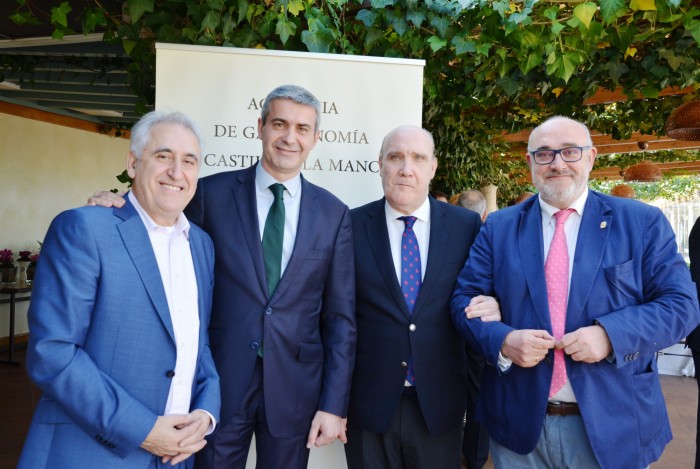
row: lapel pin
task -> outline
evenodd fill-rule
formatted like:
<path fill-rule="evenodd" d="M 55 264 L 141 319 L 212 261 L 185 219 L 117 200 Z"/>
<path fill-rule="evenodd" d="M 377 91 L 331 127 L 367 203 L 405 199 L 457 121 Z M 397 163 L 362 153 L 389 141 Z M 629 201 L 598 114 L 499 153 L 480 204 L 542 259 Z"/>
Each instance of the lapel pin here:
<path fill-rule="evenodd" d="M 602 221 L 600 224 L 600 227 L 601 229 L 605 229 L 607 227 L 607 223 L 606 221 Z"/>

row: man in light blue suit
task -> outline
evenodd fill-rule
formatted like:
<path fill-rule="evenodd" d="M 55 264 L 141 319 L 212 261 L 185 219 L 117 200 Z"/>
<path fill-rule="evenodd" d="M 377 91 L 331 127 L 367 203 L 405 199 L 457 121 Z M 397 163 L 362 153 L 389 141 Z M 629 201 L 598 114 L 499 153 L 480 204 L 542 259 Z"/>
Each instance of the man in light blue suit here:
<path fill-rule="evenodd" d="M 135 182 L 122 208 L 85 207 L 63 212 L 52 222 L 44 242 L 29 313 L 30 340 L 27 356 L 28 375 L 43 390 L 18 467 L 24 468 L 153 468 L 168 465 L 193 466 L 191 455 L 207 444 L 203 437 L 212 430 L 219 416 L 220 402 L 219 380 L 209 348 L 207 334 L 212 298 L 214 258 L 212 241 L 200 228 L 189 224 L 182 212 L 195 193 L 201 158 L 201 136 L 194 122 L 182 114 L 155 111 L 143 117 L 134 127 L 126 169 Z"/>
<path fill-rule="evenodd" d="M 530 134 L 527 159 L 539 196 L 490 215 L 475 242 L 452 298 L 453 321 L 459 330 L 487 359 L 476 416 L 488 429 L 496 468 L 642 468 L 657 460 L 672 436 L 656 368 L 655 352 L 679 341 L 700 321 L 696 293 L 683 258 L 678 254 L 674 233 L 662 213 L 656 207 L 587 190 L 587 180 L 597 154 L 585 125 L 564 117 L 551 118 Z M 502 322 L 483 322 L 465 318 L 464 309 L 472 296 L 493 294 L 501 304 Z M 550 255 L 559 263 L 559 275 L 550 274 Z M 549 295 L 559 288 L 563 296 Z"/>

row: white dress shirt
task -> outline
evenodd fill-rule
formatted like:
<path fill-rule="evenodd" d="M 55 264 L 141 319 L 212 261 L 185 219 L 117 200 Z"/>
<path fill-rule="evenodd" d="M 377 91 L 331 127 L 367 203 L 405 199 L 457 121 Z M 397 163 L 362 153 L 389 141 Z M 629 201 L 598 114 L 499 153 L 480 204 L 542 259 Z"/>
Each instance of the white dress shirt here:
<path fill-rule="evenodd" d="M 157 262 L 168 305 L 175 338 L 176 350 L 176 363 L 164 415 L 186 414 L 190 412 L 191 395 L 197 364 L 198 347 L 200 324 L 199 318 L 197 281 L 189 241 L 189 233 L 190 225 L 184 214 L 179 215 L 174 226 L 168 227 L 159 226 L 144 210 L 132 192 L 129 192 L 128 197 L 146 227 Z M 209 412 L 204 411 L 210 416 L 212 424 L 208 430 L 212 432 L 216 421 Z"/>
<path fill-rule="evenodd" d="M 391 249 L 391 253 L 397 277 L 397 281 L 400 285 L 401 279 L 401 243 L 402 237 L 405 227 L 405 222 L 398 217 L 407 216 L 395 210 L 386 201 L 385 208 L 386 221 Z M 421 281 L 424 277 L 427 263 L 430 233 L 430 204 L 427 197 L 425 201 L 416 211 L 409 215 L 417 217 L 417 219 L 413 226 L 413 230 L 416 236 L 419 248 L 421 261 Z"/>
<path fill-rule="evenodd" d="M 275 183 L 279 183 L 285 185 L 285 190 L 283 194 L 285 210 L 285 223 L 283 239 L 283 247 L 281 263 L 281 276 L 283 275 L 292 253 L 294 246 L 298 225 L 302 189 L 301 188 L 301 176 L 298 174 L 292 178 L 284 182 L 277 181 L 262 167 L 262 163 L 257 165 L 255 178 L 256 186 L 256 201 L 260 239 L 262 243 L 265 224 L 268 213 L 274 201 L 274 196 L 269 186 Z"/>
<path fill-rule="evenodd" d="M 582 194 L 568 207 L 575 210 L 565 221 L 564 227 L 569 258 L 569 288 L 570 288 L 573 270 L 573 266 L 580 225 L 588 195 L 588 188 L 586 188 Z M 542 266 L 544 270 L 544 265 L 555 232 L 556 222 L 554 215 L 560 209 L 549 204 L 542 200 L 541 196 L 538 196 L 541 209 L 544 259 Z M 577 402 L 574 392 L 567 375 L 567 379 L 564 385 L 550 400 L 564 402 Z M 511 359 L 506 358 L 499 354 L 499 364 L 502 370 L 509 368 L 512 363 Z"/>

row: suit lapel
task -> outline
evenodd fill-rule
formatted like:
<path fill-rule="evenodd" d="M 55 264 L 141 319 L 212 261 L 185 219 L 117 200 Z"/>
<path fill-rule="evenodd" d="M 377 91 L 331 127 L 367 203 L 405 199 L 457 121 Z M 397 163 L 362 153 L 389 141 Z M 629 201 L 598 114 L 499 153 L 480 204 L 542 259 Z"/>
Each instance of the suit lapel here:
<path fill-rule="evenodd" d="M 431 218 L 429 247 L 428 248 L 426 270 L 419 294 L 417 302 L 413 312 L 413 317 L 417 316 L 430 297 L 435 284 L 432 279 L 437 278 L 444 263 L 444 258 L 447 251 L 446 247 L 450 234 L 450 225 L 446 222 L 445 215 L 445 206 L 433 199 L 429 199 L 431 208 L 430 215 Z"/>
<path fill-rule="evenodd" d="M 530 294 L 537 316 L 540 328 L 551 331 L 551 325 L 544 271 L 544 261 L 542 227 L 542 216 L 538 197 L 532 197 L 532 202 L 526 201 L 520 216 L 518 231 L 518 250 L 520 255 L 521 263 Z"/>
<path fill-rule="evenodd" d="M 579 230 L 576 247 L 567 310 L 567 330 L 572 330 L 578 327 L 578 321 L 591 293 L 595 279 L 600 268 L 607 243 L 612 221 L 611 210 L 595 192 L 590 190 L 586 203 Z"/>
<path fill-rule="evenodd" d="M 263 292 L 267 292 L 267 284 L 262 251 L 262 247 L 259 230 L 255 181 L 255 171 L 256 165 L 248 169 L 236 172 L 235 176 L 238 182 L 232 189 L 233 193 L 233 201 L 236 205 L 248 252 L 250 253 L 257 279 Z"/>
<path fill-rule="evenodd" d="M 122 208 L 113 208 L 113 214 L 125 221 L 116 225 L 127 251 L 130 256 L 155 309 L 171 338 L 175 343 L 174 332 L 162 280 L 150 239 L 143 222 L 133 206 L 125 195 L 126 203 Z"/>
<path fill-rule="evenodd" d="M 391 248 L 386 223 L 386 217 L 384 208 L 385 204 L 385 198 L 375 202 L 370 212 L 365 225 L 365 234 L 370 247 L 378 269 L 389 291 L 405 317 L 407 318 L 411 316 L 402 293 L 400 285 L 400 281 L 397 277 L 391 252 Z"/>
<path fill-rule="evenodd" d="M 198 306 L 198 313 L 200 324 L 206 324 L 207 320 L 207 308 L 206 310 L 207 298 L 205 292 L 210 291 L 211 285 L 211 279 L 208 273 L 210 268 L 207 264 L 206 252 L 200 234 L 191 228 L 189 234 L 189 239 L 190 249 L 193 261 L 197 286 Z M 206 341 L 206 328 L 200 327 L 199 342 L 199 351 Z"/>

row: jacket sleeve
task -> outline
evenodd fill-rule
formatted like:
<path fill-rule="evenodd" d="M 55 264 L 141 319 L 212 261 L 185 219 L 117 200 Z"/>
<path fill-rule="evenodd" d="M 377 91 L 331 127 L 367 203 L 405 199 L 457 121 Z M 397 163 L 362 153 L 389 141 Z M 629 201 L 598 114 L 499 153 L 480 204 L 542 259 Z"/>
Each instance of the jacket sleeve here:
<path fill-rule="evenodd" d="M 27 367 L 30 378 L 80 426 L 90 435 L 94 435 L 111 450 L 122 457 L 138 448 L 155 424 L 157 415 L 146 407 L 100 369 L 83 347 L 91 326 L 100 279 L 100 257 L 91 223 L 81 211 L 73 210 L 61 214 L 52 223 L 46 236 L 36 274 L 32 299 L 28 315 L 31 334 L 27 356 Z"/>

